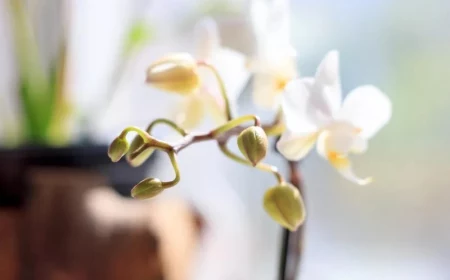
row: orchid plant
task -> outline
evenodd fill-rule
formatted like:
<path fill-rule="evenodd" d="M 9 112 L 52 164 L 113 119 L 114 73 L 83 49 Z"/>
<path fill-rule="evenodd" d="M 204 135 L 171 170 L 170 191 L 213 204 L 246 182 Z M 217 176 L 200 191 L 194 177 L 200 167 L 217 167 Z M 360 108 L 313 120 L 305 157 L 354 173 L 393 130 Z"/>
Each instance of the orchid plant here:
<path fill-rule="evenodd" d="M 294 232 L 305 220 L 305 209 L 303 199 L 297 188 L 287 181 L 276 167 L 262 162 L 268 151 L 268 136 L 282 136 L 277 144 L 278 149 L 288 160 L 295 161 L 301 160 L 311 149 L 316 142 L 319 154 L 328 160 L 345 178 L 359 185 L 364 185 L 370 182 L 371 178 L 361 179 L 354 174 L 348 157 L 348 153 L 363 153 L 367 148 L 367 141 L 388 122 L 391 114 L 391 105 L 389 100 L 380 90 L 373 86 L 362 86 L 351 92 L 341 105 L 341 93 L 338 69 L 338 51 L 333 51 L 328 54 L 320 65 L 315 78 L 293 79 L 286 84 L 281 95 L 281 108 L 284 117 L 266 125 L 261 123 L 259 117 L 255 115 L 235 116 L 232 109 L 234 105 L 227 94 L 227 88 L 215 66 L 204 60 L 198 60 L 188 53 L 171 54 L 153 63 L 147 70 L 146 81 L 149 85 L 168 92 L 181 94 L 187 98 L 194 98 L 202 102 L 210 97 L 208 91 L 203 91 L 204 84 L 199 71 L 203 68 L 212 72 L 216 79 L 222 100 L 211 108 L 226 121 L 211 131 L 200 133 L 187 131 L 175 121 L 167 119 L 159 119 L 152 121 L 146 130 L 136 127 L 128 127 L 110 144 L 109 155 L 114 162 L 125 156 L 131 165 L 136 166 L 142 164 L 155 149 L 165 152 L 170 158 L 176 177 L 170 181 L 164 182 L 156 178 L 147 178 L 138 183 L 131 191 L 132 196 L 139 199 L 150 198 L 179 183 L 181 175 L 177 162 L 177 156 L 183 149 L 203 141 L 216 141 L 219 149 L 224 155 L 235 161 L 273 174 L 276 181 L 274 185 L 268 189 L 263 199 L 264 209 L 277 223 Z M 166 124 L 183 137 L 177 143 L 169 143 L 156 138 L 152 134 L 152 129 L 159 124 Z M 233 136 L 237 136 L 237 144 L 242 155 L 234 153 L 228 146 Z M 127 139 L 129 132 L 138 134 L 130 144 Z M 275 129 L 282 126 L 287 129 Z"/>
<path fill-rule="evenodd" d="M 196 57 L 187 53 L 172 53 L 150 64 L 146 74 L 146 81 L 148 85 L 163 91 L 179 94 L 186 98 L 188 106 L 172 119 L 157 119 L 152 121 L 146 129 L 133 126 L 125 128 L 111 143 L 108 153 L 112 161 L 119 161 L 123 156 L 133 166 L 141 165 L 156 149 L 166 153 L 170 159 L 175 175 L 172 181 L 162 181 L 156 178 L 147 178 L 136 184 L 131 191 L 131 196 L 138 199 L 152 198 L 167 189 L 175 186 L 181 181 L 181 172 L 176 159 L 184 149 L 204 141 L 215 141 L 220 152 L 233 161 L 273 174 L 275 181 L 267 190 L 262 200 L 264 209 L 273 220 L 289 231 L 298 231 L 306 216 L 304 201 L 301 192 L 300 172 L 295 163 L 303 159 L 317 142 L 317 152 L 331 163 L 344 178 L 358 185 L 365 185 L 371 183 L 372 178 L 359 178 L 354 172 L 348 156 L 352 153 L 362 153 L 367 150 L 368 142 L 391 118 L 391 103 L 387 96 L 374 86 L 361 86 L 350 92 L 343 102 L 339 72 L 339 55 L 337 51 L 330 51 L 320 64 L 314 77 L 300 77 L 295 67 L 296 61 L 290 44 L 286 37 L 273 44 L 264 38 L 263 30 L 276 33 L 276 27 L 269 24 L 260 28 L 261 42 L 256 56 L 248 59 L 248 69 L 254 77 L 254 98 L 256 104 L 276 111 L 273 123 L 263 124 L 257 115 L 236 116 L 235 111 L 235 92 L 230 94 L 228 83 L 223 80 L 214 58 L 223 52 L 218 39 L 214 22 L 210 18 L 197 27 L 206 32 L 208 40 L 200 40 L 203 52 L 199 52 Z M 262 162 L 269 152 L 269 137 L 277 138 L 276 149 L 288 160 L 291 173 L 287 180 L 276 166 Z M 181 139 L 172 143 L 156 138 L 152 132 L 157 125 L 167 125 L 180 135 Z M 205 116 L 205 106 L 218 121 L 216 128 L 205 132 L 192 131 Z M 236 153 L 228 146 L 234 137 L 240 153 Z M 286 258 L 283 265 L 280 279 L 285 279 Z M 205 76 L 205 71 L 214 77 L 215 86 Z M 231 58 L 241 57 L 236 53 L 230 51 L 226 53 Z M 127 141 L 129 134 L 136 134 L 131 142 Z M 262 18 L 257 22 L 267 24 Z M 276 5 L 268 10 L 277 10 Z M 289 254 L 284 250 L 284 258 Z"/>

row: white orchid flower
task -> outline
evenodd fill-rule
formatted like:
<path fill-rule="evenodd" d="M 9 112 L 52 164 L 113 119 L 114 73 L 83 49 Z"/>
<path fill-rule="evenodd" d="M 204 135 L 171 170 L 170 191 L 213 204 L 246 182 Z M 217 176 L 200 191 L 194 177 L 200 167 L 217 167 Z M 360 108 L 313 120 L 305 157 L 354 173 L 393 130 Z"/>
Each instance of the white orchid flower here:
<path fill-rule="evenodd" d="M 288 82 L 298 76 L 296 68 L 296 55 L 295 51 L 291 45 L 290 33 L 289 0 L 271 0 L 270 2 L 263 0 L 253 0 L 251 4 L 251 16 L 253 29 L 256 41 L 256 56 L 251 59 L 249 63 L 249 68 L 254 74 L 253 98 L 256 105 L 266 109 L 276 109 L 279 107 L 281 94 Z"/>
<path fill-rule="evenodd" d="M 287 159 L 296 161 L 302 159 L 312 148 L 317 141 L 317 152 L 327 160 L 347 179 L 360 185 L 371 183 L 371 178 L 361 179 L 354 174 L 348 154 L 353 153 L 362 153 L 366 151 L 369 139 L 375 135 L 391 118 L 392 107 L 389 98 L 376 87 L 368 85 L 358 87 L 349 93 L 342 103 L 342 97 L 339 73 L 339 56 L 337 51 L 331 51 L 325 57 L 321 63 L 314 78 L 304 78 L 295 80 L 289 83 L 283 95 L 282 105 L 287 129 L 277 144 L 277 148 Z"/>
<path fill-rule="evenodd" d="M 206 18 L 197 23 L 195 28 L 196 48 L 196 58 L 211 64 L 217 69 L 225 84 L 230 103 L 233 104 L 236 100 L 246 84 L 249 78 L 249 74 L 246 68 L 246 61 L 245 56 L 236 51 L 226 48 L 222 46 L 216 22 L 210 18 Z M 177 109 L 174 120 L 184 128 L 189 130 L 198 126 L 208 114 L 219 124 L 226 122 L 225 103 L 220 93 L 218 84 L 216 79 L 208 69 L 200 69 L 200 73 L 202 81 L 202 86 L 196 93 L 184 96 L 184 100 Z"/>

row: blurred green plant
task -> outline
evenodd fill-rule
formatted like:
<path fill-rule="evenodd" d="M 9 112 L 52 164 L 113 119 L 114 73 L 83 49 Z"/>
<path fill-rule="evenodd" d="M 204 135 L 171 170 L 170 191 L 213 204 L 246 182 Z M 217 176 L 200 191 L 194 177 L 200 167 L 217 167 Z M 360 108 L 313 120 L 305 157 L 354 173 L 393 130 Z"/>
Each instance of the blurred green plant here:
<path fill-rule="evenodd" d="M 5 139 L 15 139 L 14 145 L 24 143 L 36 145 L 46 145 L 55 146 L 67 145 L 70 140 L 69 122 L 74 116 L 75 111 L 67 96 L 65 83 L 67 75 L 67 59 L 68 55 L 67 44 L 69 25 L 68 19 L 63 16 L 67 13 L 61 9 L 59 17 L 61 21 L 63 31 L 58 42 L 58 55 L 50 60 L 46 66 L 37 39 L 37 28 L 33 25 L 32 20 L 36 13 L 32 13 L 24 0 L 9 0 L 9 7 L 11 12 L 12 28 L 19 71 L 18 101 L 21 110 L 20 129 L 7 129 L 13 133 L 19 132 L 19 137 L 6 136 Z M 153 34 L 152 30 L 143 20 L 136 20 L 130 26 L 128 32 L 123 41 L 121 62 L 114 73 L 123 74 L 121 69 L 130 56 L 149 42 Z M 8 127 L 9 123 L 4 125 Z M 112 79 L 116 80 L 117 76 Z"/>
<path fill-rule="evenodd" d="M 11 0 L 10 4 L 12 15 L 14 36 L 19 66 L 19 96 L 22 107 L 23 137 L 28 141 L 40 144 L 44 143 L 53 142 L 50 138 L 50 130 L 53 121 L 63 122 L 64 116 L 66 112 L 58 109 L 60 119 L 53 117 L 56 111 L 56 102 L 64 103 L 63 96 L 56 97 L 62 94 L 62 82 L 65 63 L 65 44 L 61 45 L 61 55 L 58 60 L 51 63 L 51 70 L 48 74 L 44 68 L 41 59 L 36 39 L 25 5 L 22 1 Z M 64 137 L 65 132 L 62 126 L 59 131 L 54 131 L 54 134 Z"/>

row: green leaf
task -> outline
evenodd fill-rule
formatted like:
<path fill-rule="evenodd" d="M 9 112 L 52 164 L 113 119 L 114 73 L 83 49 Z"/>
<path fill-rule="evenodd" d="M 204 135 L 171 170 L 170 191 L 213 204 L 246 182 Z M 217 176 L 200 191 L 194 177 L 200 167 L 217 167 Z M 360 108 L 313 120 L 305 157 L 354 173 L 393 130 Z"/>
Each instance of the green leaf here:
<path fill-rule="evenodd" d="M 16 46 L 16 49 L 20 72 L 20 81 L 19 90 L 24 118 L 25 135 L 28 141 L 36 143 L 45 143 L 51 116 L 52 108 L 51 96 L 52 92 L 51 84 L 43 67 L 34 32 L 25 7 L 23 1 L 10 1 L 13 24 L 14 37 Z"/>

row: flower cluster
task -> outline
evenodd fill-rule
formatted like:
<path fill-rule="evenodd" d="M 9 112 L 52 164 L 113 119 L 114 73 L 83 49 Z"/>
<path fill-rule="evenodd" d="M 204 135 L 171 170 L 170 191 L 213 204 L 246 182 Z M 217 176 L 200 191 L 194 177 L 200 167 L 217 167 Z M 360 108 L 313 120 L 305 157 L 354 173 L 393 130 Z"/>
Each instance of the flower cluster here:
<path fill-rule="evenodd" d="M 216 141 L 221 152 L 230 159 L 273 174 L 278 182 L 267 190 L 263 199 L 264 210 L 279 224 L 290 230 L 296 230 L 305 220 L 305 209 L 301 195 L 295 186 L 287 182 L 276 167 L 262 162 L 268 153 L 268 136 L 278 137 L 277 149 L 288 161 L 298 161 L 304 158 L 316 144 L 319 155 L 326 159 L 347 179 L 359 185 L 370 183 L 371 178 L 360 178 L 354 174 L 348 155 L 352 153 L 362 153 L 367 150 L 368 142 L 389 120 L 391 115 L 391 104 L 388 98 L 375 86 L 361 86 L 350 92 L 343 101 L 339 73 L 339 56 L 337 51 L 330 51 L 320 64 L 314 77 L 299 77 L 295 65 L 295 58 L 288 40 L 282 36 L 274 43 L 261 37 L 268 32 L 277 32 L 272 25 L 264 25 L 260 31 L 260 46 L 256 56 L 248 59 L 248 72 L 254 77 L 254 95 L 255 103 L 265 108 L 275 109 L 278 113 L 275 121 L 267 125 L 261 124 L 258 116 L 250 115 L 234 117 L 234 105 L 237 94 L 229 94 L 228 82 L 221 78 L 223 73 L 214 62 L 218 60 L 226 61 L 227 69 L 231 69 L 235 66 L 241 67 L 244 63 L 243 55 L 221 47 L 215 22 L 208 18 L 197 26 L 198 32 L 204 35 L 200 41 L 198 58 L 186 53 L 169 54 L 149 66 L 146 77 L 147 84 L 160 90 L 181 95 L 187 100 L 173 120 L 159 119 L 152 122 L 145 131 L 136 127 L 127 127 L 110 145 L 109 155 L 113 161 L 118 161 L 124 156 L 132 166 L 139 166 L 157 149 L 168 154 L 176 175 L 174 180 L 167 182 L 154 178 L 144 179 L 132 189 L 131 196 L 141 199 L 150 198 L 175 185 L 180 181 L 180 172 L 177 162 L 177 154 L 192 144 L 204 141 Z M 152 128 L 160 124 L 168 125 L 183 137 L 179 142 L 169 143 L 152 137 Z M 209 111 L 218 121 L 216 128 L 205 133 L 188 132 L 196 127 Z M 236 135 L 240 156 L 228 148 L 229 140 Z M 125 137 L 131 132 L 138 133 L 130 144 Z M 234 91 L 241 86 L 232 86 Z M 246 75 L 241 81 L 247 80 Z"/>

